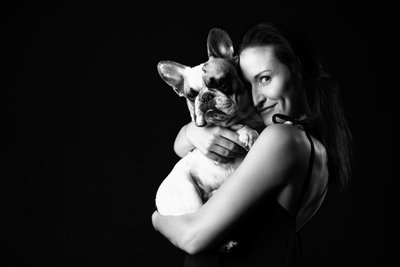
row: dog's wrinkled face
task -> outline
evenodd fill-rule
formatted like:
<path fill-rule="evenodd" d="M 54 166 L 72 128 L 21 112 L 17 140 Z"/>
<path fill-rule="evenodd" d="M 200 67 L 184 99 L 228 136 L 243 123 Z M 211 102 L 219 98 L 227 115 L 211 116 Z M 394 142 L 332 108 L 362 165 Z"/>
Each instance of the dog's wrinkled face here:
<path fill-rule="evenodd" d="M 173 61 L 163 61 L 159 62 L 158 67 L 159 74 L 167 84 L 174 88 L 178 95 L 186 98 L 188 106 L 192 119 L 198 127 L 214 124 L 224 126 L 230 126 L 239 120 L 238 114 L 241 110 L 237 99 L 245 94 L 244 86 L 238 75 L 237 70 L 236 58 L 233 57 L 233 47 L 232 42 L 227 33 L 220 29 L 212 29 L 209 34 L 207 42 L 209 60 L 206 62 L 194 67 L 189 67 Z"/>
<path fill-rule="evenodd" d="M 240 81 L 237 75 L 235 66 L 228 60 L 220 58 L 211 58 L 205 63 L 195 67 L 186 69 L 186 78 L 188 87 L 184 89 L 184 94 L 187 99 L 188 106 L 193 120 L 197 126 L 204 126 L 210 123 L 223 126 L 227 126 L 237 114 L 239 110 L 236 95 L 243 93 L 243 85 Z"/>

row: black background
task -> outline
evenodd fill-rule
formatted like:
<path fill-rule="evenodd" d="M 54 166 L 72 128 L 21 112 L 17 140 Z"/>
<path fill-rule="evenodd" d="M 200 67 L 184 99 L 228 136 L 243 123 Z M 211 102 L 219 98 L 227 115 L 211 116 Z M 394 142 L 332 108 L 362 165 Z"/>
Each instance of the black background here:
<path fill-rule="evenodd" d="M 151 219 L 157 187 L 178 159 L 172 148 L 174 139 L 181 126 L 189 120 L 186 104 L 158 76 L 156 65 L 159 60 L 174 60 L 190 66 L 206 61 L 206 36 L 212 27 L 221 27 L 229 33 L 236 47 L 244 30 L 255 21 L 265 19 L 290 21 L 306 30 L 330 72 L 338 81 L 342 88 L 341 98 L 355 139 L 355 158 L 353 181 L 347 195 L 330 190 L 319 212 L 303 229 L 302 236 L 305 266 L 384 266 L 389 251 L 385 244 L 387 235 L 392 229 L 387 219 L 389 199 L 388 189 L 391 185 L 392 148 L 394 120 L 391 102 L 396 86 L 391 80 L 394 75 L 394 9 L 381 1 L 375 4 L 326 1 L 312 3 L 279 1 L 224 3 L 189 2 L 179 5 L 115 1 L 39 3 L 32 1 L 1 6 L 2 88 L 6 90 L 6 112 L 3 125 L 6 156 L 2 170 L 3 196 L 2 220 L 8 223 L 3 229 L 6 258 L 15 263 L 65 264 L 98 262 L 136 266 L 178 266 L 183 254 L 152 228 Z"/>

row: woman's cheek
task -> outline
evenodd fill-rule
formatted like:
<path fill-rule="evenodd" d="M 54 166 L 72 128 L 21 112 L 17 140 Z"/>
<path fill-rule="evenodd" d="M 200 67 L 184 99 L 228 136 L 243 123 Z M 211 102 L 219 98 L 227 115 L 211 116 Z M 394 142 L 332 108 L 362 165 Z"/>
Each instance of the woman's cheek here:
<path fill-rule="evenodd" d="M 274 100 L 275 100 L 281 97 L 285 90 L 283 89 L 286 89 L 281 86 L 282 85 L 280 80 L 278 79 L 276 79 L 270 83 L 268 87 L 268 93 L 267 98 Z"/>

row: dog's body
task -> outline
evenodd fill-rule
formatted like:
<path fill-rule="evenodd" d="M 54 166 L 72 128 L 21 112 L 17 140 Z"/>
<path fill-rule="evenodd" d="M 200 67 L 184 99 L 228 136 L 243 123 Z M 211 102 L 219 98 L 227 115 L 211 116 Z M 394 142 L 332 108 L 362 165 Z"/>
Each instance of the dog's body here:
<path fill-rule="evenodd" d="M 209 60 L 206 62 L 192 68 L 172 61 L 161 61 L 158 65 L 159 74 L 180 96 L 186 98 L 192 120 L 199 128 L 213 124 L 226 127 L 237 126 L 240 143 L 248 151 L 258 136 L 257 131 L 249 127 L 258 128 L 261 122 L 251 103 L 251 98 L 248 93 L 238 75 L 236 63 L 233 53 L 233 47 L 231 39 L 222 29 L 212 29 L 208 36 L 207 45 Z M 185 156 L 176 164 L 171 172 L 164 180 L 158 189 L 156 196 L 156 206 L 161 215 L 179 215 L 194 212 L 209 199 L 212 195 L 227 178 L 242 162 L 243 157 L 239 157 L 228 163 L 217 163 L 208 158 L 196 149 Z"/>

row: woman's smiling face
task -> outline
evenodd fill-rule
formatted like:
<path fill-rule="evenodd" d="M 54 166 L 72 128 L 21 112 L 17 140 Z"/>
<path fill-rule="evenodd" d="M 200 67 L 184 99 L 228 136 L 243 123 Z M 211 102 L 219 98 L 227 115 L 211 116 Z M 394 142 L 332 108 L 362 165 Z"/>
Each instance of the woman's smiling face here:
<path fill-rule="evenodd" d="M 261 115 L 266 126 L 272 124 L 272 114 L 279 113 L 291 116 L 295 116 L 299 115 L 300 99 L 298 96 L 299 90 L 293 85 L 291 72 L 288 67 L 280 62 L 275 56 L 273 46 L 260 46 L 245 48 L 240 54 L 239 62 L 241 70 L 246 81 L 251 85 L 253 102 L 255 107 Z"/>

